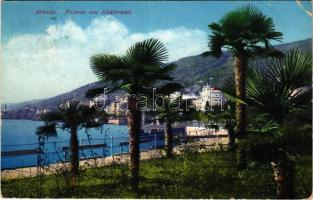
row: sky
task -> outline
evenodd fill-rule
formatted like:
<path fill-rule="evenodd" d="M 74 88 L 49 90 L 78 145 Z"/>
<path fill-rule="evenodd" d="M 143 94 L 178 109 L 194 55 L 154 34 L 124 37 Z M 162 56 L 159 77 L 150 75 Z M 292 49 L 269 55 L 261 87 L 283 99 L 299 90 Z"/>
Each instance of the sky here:
<path fill-rule="evenodd" d="M 153 37 L 162 41 L 168 49 L 170 62 L 185 57 L 199 54 L 208 50 L 207 45 L 208 35 L 210 35 L 208 24 L 216 22 L 226 13 L 243 5 L 252 4 L 261 9 L 264 14 L 273 18 L 276 29 L 284 34 L 283 42 L 288 42 L 312 38 L 312 18 L 294 1 L 205 1 L 180 2 L 176 1 L 146 2 L 46 2 L 13 2 L 2 2 L 1 13 L 1 43 L 2 47 L 1 72 L 1 103 L 14 103 L 34 99 L 48 98 L 66 92 L 97 80 L 96 76 L 92 73 L 89 63 L 89 57 L 97 53 L 104 53 L 123 54 L 129 46 L 138 41 Z M 101 14 L 101 10 L 123 10 L 130 11 L 130 14 Z M 55 11 L 57 14 L 35 14 L 37 10 Z M 72 11 L 85 11 L 87 14 L 66 14 L 66 10 Z M 311 2 L 301 2 L 304 8 L 311 11 Z M 89 14 L 89 11 L 98 11 L 98 14 Z"/>

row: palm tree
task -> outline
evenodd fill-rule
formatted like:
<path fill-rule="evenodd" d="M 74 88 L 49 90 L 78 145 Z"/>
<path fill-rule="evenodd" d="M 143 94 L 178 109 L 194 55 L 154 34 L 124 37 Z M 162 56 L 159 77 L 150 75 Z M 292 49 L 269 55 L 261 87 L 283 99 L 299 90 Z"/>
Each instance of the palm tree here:
<path fill-rule="evenodd" d="M 187 121 L 192 119 L 195 112 L 189 105 L 190 102 L 187 101 L 182 99 L 182 97 L 179 97 L 175 99 L 172 99 L 168 96 L 164 98 L 164 107 L 161 107 L 163 108 L 157 110 L 159 117 L 160 121 L 165 122 L 165 136 L 166 156 L 169 158 L 173 156 L 173 135 L 172 124 L 175 122 L 183 121 Z"/>
<path fill-rule="evenodd" d="M 103 121 L 106 117 L 105 113 L 97 111 L 94 107 L 90 107 L 86 105 L 82 104 L 74 100 L 63 103 L 58 106 L 58 110 L 45 113 L 41 115 L 41 119 L 44 121 L 44 125 L 37 128 L 36 134 L 41 137 L 52 137 L 57 136 L 57 127 L 63 130 L 67 130 L 70 134 L 71 169 L 72 181 L 73 186 L 75 186 L 77 181 L 77 176 L 79 172 L 79 151 L 78 130 L 82 128 L 93 128 L 101 126 Z"/>
<path fill-rule="evenodd" d="M 131 175 L 131 185 L 134 191 L 138 189 L 139 179 L 139 163 L 140 157 L 139 146 L 140 142 L 139 139 L 141 128 L 141 111 L 137 107 L 139 98 L 139 94 L 148 94 L 152 93 L 152 87 L 160 81 L 171 81 L 173 78 L 168 73 L 174 69 L 175 65 L 167 65 L 163 63 L 168 57 L 167 49 L 165 48 L 164 44 L 156 39 L 148 39 L 141 42 L 138 42 L 131 46 L 126 52 L 126 54 L 121 56 L 109 54 L 97 54 L 91 57 L 90 60 L 92 70 L 97 77 L 104 83 L 109 83 L 111 91 L 117 89 L 121 89 L 128 92 L 128 108 L 127 115 L 129 130 L 129 143 Z M 93 96 L 104 90 L 101 88 L 97 88 L 88 92 L 87 91 L 87 96 Z"/>
<path fill-rule="evenodd" d="M 305 109 L 309 108 L 308 105 L 311 91 L 309 87 L 311 83 L 311 72 L 312 68 L 311 63 L 312 57 L 309 53 L 305 53 L 297 50 L 291 50 L 285 57 L 284 59 L 277 59 L 273 60 L 268 70 L 267 71 L 253 70 L 249 71 L 249 74 L 247 82 L 247 90 L 249 98 L 249 103 L 258 113 L 262 113 L 270 117 L 270 119 L 275 121 L 281 124 L 296 111 L 301 111 L 301 108 Z"/>
<path fill-rule="evenodd" d="M 280 52 L 274 49 L 270 43 L 270 40 L 275 40 L 279 41 L 282 37 L 282 33 L 274 31 L 275 29 L 272 18 L 266 16 L 257 8 L 251 5 L 247 5 L 230 12 L 221 18 L 218 23 L 213 23 L 208 26 L 212 30 L 212 34 L 209 38 L 209 47 L 213 56 L 220 57 L 222 54 L 222 48 L 224 48 L 232 53 L 235 59 L 234 66 L 234 75 L 236 90 L 236 96 L 245 102 L 246 96 L 246 92 L 245 88 L 246 82 L 246 70 L 248 63 L 248 59 L 255 55 L 260 56 L 260 55 L 281 56 Z M 242 136 L 245 135 L 246 129 L 246 105 L 238 102 L 236 104 L 236 127 L 238 136 Z"/>
<path fill-rule="evenodd" d="M 247 5 L 230 12 L 220 19 L 219 23 L 213 23 L 208 26 L 212 30 L 212 34 L 209 39 L 209 47 L 212 55 L 218 57 L 222 55 L 222 48 L 224 48 L 232 53 L 235 59 L 234 66 L 234 75 L 236 91 L 236 96 L 244 102 L 246 98 L 246 91 L 245 87 L 246 83 L 246 70 L 248 63 L 248 59 L 256 55 L 259 56 L 263 55 L 268 56 L 282 56 L 281 52 L 274 49 L 270 43 L 270 40 L 275 40 L 279 41 L 282 37 L 282 33 L 275 31 L 272 18 L 266 16 L 257 8 L 251 5 Z M 246 133 L 246 107 L 244 103 L 236 102 L 235 112 L 236 124 L 236 137 L 243 138 Z M 246 166 L 245 151 L 243 147 L 239 152 L 239 168 L 245 168 Z"/>
<path fill-rule="evenodd" d="M 257 129 L 257 133 L 263 132 L 267 133 L 262 142 L 251 142 L 252 147 L 249 151 L 253 153 L 253 158 L 266 160 L 271 162 L 277 187 L 277 194 L 278 198 L 295 198 L 294 185 L 294 156 L 295 152 L 299 151 L 299 146 L 292 146 L 297 140 L 297 136 L 302 130 L 302 124 L 311 124 L 312 117 L 311 112 L 311 102 L 312 92 L 311 88 L 312 68 L 312 55 L 309 53 L 304 53 L 296 50 L 292 50 L 282 59 L 274 59 L 267 71 L 253 70 L 249 73 L 247 81 L 247 100 L 253 112 L 258 114 L 255 117 L 259 119 L 256 126 L 262 123 L 265 128 Z"/>

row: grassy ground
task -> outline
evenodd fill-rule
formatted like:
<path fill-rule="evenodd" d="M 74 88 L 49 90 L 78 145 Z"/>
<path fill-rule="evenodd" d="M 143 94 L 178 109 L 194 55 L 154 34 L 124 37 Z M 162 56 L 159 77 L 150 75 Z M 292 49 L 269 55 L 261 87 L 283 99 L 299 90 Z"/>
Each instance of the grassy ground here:
<path fill-rule="evenodd" d="M 21 197 L 25 198 L 44 197 L 56 198 L 65 197 L 88 198 L 232 198 L 275 198 L 275 184 L 273 180 L 271 167 L 267 164 L 251 166 L 247 170 L 240 171 L 236 170 L 235 157 L 234 153 L 217 151 L 207 153 L 187 154 L 170 159 L 160 158 L 142 162 L 141 167 L 141 181 L 139 194 L 132 193 L 129 186 L 129 171 L 126 165 L 117 165 L 104 168 L 95 168 L 82 171 L 79 180 L 78 190 L 73 192 L 69 186 L 67 175 L 55 175 L 45 176 L 41 178 L 30 178 L 18 180 L 2 181 L 1 191 L 4 197 Z M 297 198 L 304 198 L 310 196 L 312 189 L 312 164 L 311 155 L 302 156 L 297 159 L 296 174 L 296 186 Z"/>

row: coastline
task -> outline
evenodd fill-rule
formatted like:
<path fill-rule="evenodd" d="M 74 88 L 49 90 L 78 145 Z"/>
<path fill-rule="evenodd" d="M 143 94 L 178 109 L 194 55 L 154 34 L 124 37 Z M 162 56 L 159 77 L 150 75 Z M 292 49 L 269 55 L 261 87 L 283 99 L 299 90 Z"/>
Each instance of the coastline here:
<path fill-rule="evenodd" d="M 66 170 L 69 170 L 69 162 L 64 163 L 60 163 L 47 165 L 42 168 L 38 167 L 32 167 L 20 168 L 9 170 L 5 170 L 1 171 L 1 180 L 20 179 L 24 178 L 35 177 L 40 174 L 48 175 L 58 173 L 62 168 L 64 171 L 64 165 Z M 80 167 L 82 170 L 95 167 L 101 167 L 114 164 L 128 164 L 130 159 L 129 157 L 129 153 L 124 153 L 122 154 L 116 154 L 112 156 L 97 158 L 93 158 L 80 161 Z M 202 152 L 211 150 L 220 146 L 218 145 L 225 145 L 229 142 L 227 137 L 221 137 L 217 140 L 211 138 L 207 139 L 202 139 L 201 141 L 197 141 L 187 144 L 180 145 L 173 148 L 174 154 L 179 155 L 183 153 L 184 149 L 188 148 L 198 147 L 198 151 Z M 140 160 L 146 160 L 156 158 L 160 158 L 165 156 L 165 153 L 163 149 L 152 149 L 154 150 L 140 151 Z"/>

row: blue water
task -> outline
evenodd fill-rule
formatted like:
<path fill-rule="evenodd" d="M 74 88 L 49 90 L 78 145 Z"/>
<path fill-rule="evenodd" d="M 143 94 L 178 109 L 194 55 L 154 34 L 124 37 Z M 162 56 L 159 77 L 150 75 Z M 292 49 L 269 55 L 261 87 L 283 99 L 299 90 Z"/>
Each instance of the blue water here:
<path fill-rule="evenodd" d="M 128 127 L 124 125 L 110 125 L 106 124 L 100 129 L 90 129 L 86 132 L 84 129 L 78 131 L 79 141 L 79 145 L 98 144 L 106 144 L 106 147 L 80 150 L 80 159 L 85 159 L 93 157 L 102 157 L 120 153 L 128 152 L 128 145 L 121 146 L 120 143 L 128 141 Z M 38 136 L 35 134 L 37 127 L 44 123 L 40 121 L 20 120 L 2 120 L 1 133 L 1 152 L 9 151 L 35 149 L 38 148 Z M 44 154 L 40 154 L 39 159 L 44 165 L 64 161 L 69 159 L 69 153 L 61 148 L 69 146 L 69 142 L 70 134 L 65 130 L 57 129 L 57 137 L 49 138 L 44 141 Z M 6 169 L 32 166 L 36 166 L 38 162 L 38 155 L 21 155 L 17 156 L 1 156 L 1 169 Z M 153 142 L 149 142 L 141 145 L 141 149 L 151 148 Z M 153 140 L 153 135 L 149 136 L 145 136 L 145 139 Z"/>

